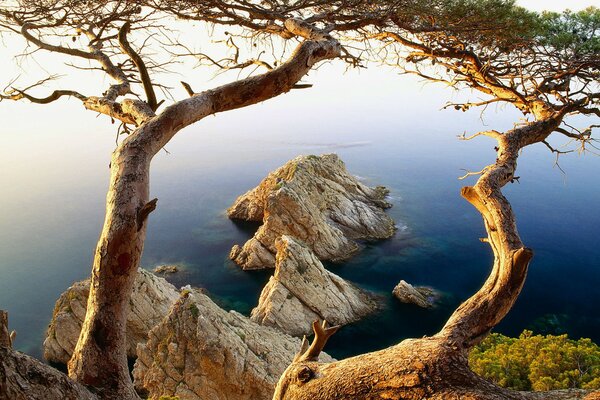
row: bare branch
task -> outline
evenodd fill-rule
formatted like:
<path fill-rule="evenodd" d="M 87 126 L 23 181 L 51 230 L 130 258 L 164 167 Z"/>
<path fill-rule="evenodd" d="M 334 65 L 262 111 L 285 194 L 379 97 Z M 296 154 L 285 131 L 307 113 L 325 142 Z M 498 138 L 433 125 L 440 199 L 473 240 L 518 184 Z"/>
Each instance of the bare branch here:
<path fill-rule="evenodd" d="M 131 26 L 129 22 L 126 22 L 119 31 L 119 37 L 118 35 L 120 46 L 124 53 L 128 55 L 135 65 L 139 72 L 146 96 L 148 105 L 155 112 L 158 106 L 156 97 L 152 83 L 146 66 L 143 60 L 138 53 L 136 53 L 130 45 L 127 39 L 127 35 L 129 32 Z"/>
<path fill-rule="evenodd" d="M 340 326 L 329 327 L 327 321 L 323 320 L 321 324 L 319 320 L 315 320 L 312 325 L 314 333 L 314 338 L 309 348 L 305 336 L 300 350 L 294 358 L 294 362 L 317 361 L 320 354 L 329 338 L 339 330 Z"/>

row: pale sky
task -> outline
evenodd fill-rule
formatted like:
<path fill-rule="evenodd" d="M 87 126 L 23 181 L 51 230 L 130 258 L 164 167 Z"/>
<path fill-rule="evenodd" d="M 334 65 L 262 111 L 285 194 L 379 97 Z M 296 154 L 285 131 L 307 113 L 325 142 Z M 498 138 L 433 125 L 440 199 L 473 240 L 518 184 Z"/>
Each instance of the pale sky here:
<path fill-rule="evenodd" d="M 580 10 L 590 6 L 600 7 L 600 0 L 517 0 L 517 3 L 522 6 L 533 10 L 540 11 L 544 10 L 557 11 L 561 11 L 568 8 L 574 11 Z"/>

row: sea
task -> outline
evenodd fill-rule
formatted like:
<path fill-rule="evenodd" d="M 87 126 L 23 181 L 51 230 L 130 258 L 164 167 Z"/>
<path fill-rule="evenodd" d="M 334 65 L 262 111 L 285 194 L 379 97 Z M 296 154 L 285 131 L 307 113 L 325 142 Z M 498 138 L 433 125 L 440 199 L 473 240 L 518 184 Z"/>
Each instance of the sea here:
<path fill-rule="evenodd" d="M 473 184 L 476 178 L 457 179 L 468 171 L 478 171 L 495 160 L 494 141 L 482 136 L 466 142 L 457 137 L 486 129 L 507 130 L 524 119 L 511 109 L 499 107 L 465 113 L 439 109 L 448 101 L 458 100 L 448 89 L 428 86 L 390 72 L 378 75 L 351 72 L 331 80 L 327 71 L 310 75 L 314 88 L 294 91 L 264 103 L 210 117 L 179 133 L 154 159 L 151 174 L 151 197 L 159 198 L 157 210 L 150 215 L 142 265 L 147 270 L 166 264 L 179 266 L 182 271 L 170 278 L 177 286 L 189 285 L 205 288 L 219 305 L 249 315 L 272 271 L 243 271 L 227 257 L 232 246 L 249 240 L 259 225 L 228 220 L 226 210 L 238 196 L 257 185 L 270 171 L 299 155 L 337 153 L 350 172 L 367 185 L 383 185 L 390 189 L 391 214 L 399 230 L 392 239 L 362 244 L 362 252 L 344 263 L 325 265 L 334 273 L 383 297 L 384 309 L 370 317 L 342 328 L 324 349 L 337 359 L 387 347 L 404 339 L 436 334 L 456 307 L 479 289 L 492 268 L 491 248 L 478 239 L 486 235 L 480 214 L 459 195 L 462 186 Z M 116 128 L 108 119 L 84 112 L 76 102 L 69 101 L 44 107 L 27 104 L 0 105 L 0 117 L 4 122 L 0 157 L 0 308 L 9 311 L 10 328 L 17 330 L 16 349 L 41 358 L 41 346 L 57 297 L 74 282 L 89 276 L 96 241 L 102 226 L 110 156 L 116 142 Z M 557 157 L 542 144 L 524 149 L 519 159 L 518 182 L 506 185 L 504 192 L 514 208 L 522 241 L 535 252 L 523 291 L 511 312 L 493 331 L 514 336 L 526 329 L 542 334 L 567 334 L 572 338 L 588 337 L 600 344 L 600 185 L 600 160 L 592 146 L 585 153 L 574 152 Z M 398 302 L 391 294 L 399 280 L 435 288 L 443 294 L 440 305 L 432 310 Z M 594 121 L 576 117 L 570 123 L 581 127 Z M 559 137 L 551 143 L 560 146 L 567 142 Z"/>

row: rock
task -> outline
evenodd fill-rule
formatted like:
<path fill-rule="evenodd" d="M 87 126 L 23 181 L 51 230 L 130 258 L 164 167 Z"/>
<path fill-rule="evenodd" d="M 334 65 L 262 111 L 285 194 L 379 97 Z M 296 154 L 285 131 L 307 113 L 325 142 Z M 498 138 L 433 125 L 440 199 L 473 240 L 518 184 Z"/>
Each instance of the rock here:
<path fill-rule="evenodd" d="M 374 296 L 358 288 L 325 269 L 314 253 L 305 245 L 289 236 L 283 235 L 276 243 L 277 252 L 275 272 L 261 293 L 258 306 L 251 313 L 252 320 L 263 325 L 275 327 L 295 337 L 312 333 L 311 324 L 315 319 L 324 319 L 333 325 L 344 325 L 355 321 L 377 310 L 379 305 Z"/>
<path fill-rule="evenodd" d="M 355 240 L 377 240 L 391 237 L 395 231 L 394 221 L 383 211 L 392 206 L 385 199 L 389 191 L 383 187 L 371 188 L 364 185 L 347 171 L 343 162 L 334 154 L 318 156 L 299 156 L 271 173 L 256 187 L 238 198 L 228 212 L 230 218 L 251 221 L 263 221 L 262 225 L 251 239 L 242 247 L 235 245 L 229 257 L 245 269 L 273 268 L 275 264 L 275 240 L 285 234 L 301 240 L 322 260 L 341 261 L 350 257 L 358 251 L 359 247 Z"/>
<path fill-rule="evenodd" d="M 179 297 L 179 292 L 175 287 L 162 278 L 156 276 L 146 270 L 140 269 L 135 282 L 130 304 L 127 327 L 127 353 L 129 357 L 135 357 L 137 344 L 146 340 L 147 333 L 167 314 L 170 307 Z M 62 294 L 56 303 L 54 311 L 43 346 L 45 360 L 52 362 L 66 364 L 70 358 L 80 334 L 81 327 L 86 313 L 89 290 L 89 279 L 74 284 Z"/>
<path fill-rule="evenodd" d="M 163 266 L 158 266 L 152 270 L 156 274 L 163 274 L 163 275 L 176 273 L 180 270 L 179 269 L 176 265 L 161 265 Z"/>
<path fill-rule="evenodd" d="M 80 400 L 98 400 L 97 396 L 91 392 L 84 386 L 72 380 L 68 376 L 52 367 L 34 358 L 6 347 L 0 347 L 0 399 L 7 400 L 75 399 Z"/>
<path fill-rule="evenodd" d="M 441 294 L 433 288 L 425 286 L 419 286 L 415 287 L 403 280 L 401 280 L 392 291 L 393 295 L 404 303 L 412 303 L 424 308 L 430 308 L 434 307 L 441 297 Z"/>
<path fill-rule="evenodd" d="M 198 290 L 182 290 L 182 295 L 172 308 L 167 318 L 150 331 L 147 343 L 138 345 L 138 357 L 133 372 L 135 385 L 139 391 L 148 393 L 148 399 L 158 399 L 162 396 L 178 396 L 182 399 L 223 400 L 233 399 L 240 400 L 271 399 L 279 377 L 291 362 L 295 354 L 300 348 L 300 340 L 273 329 L 256 324 L 235 311 L 228 312 L 220 308 L 209 298 Z M 321 361 L 333 361 L 328 355 L 322 354 Z"/>

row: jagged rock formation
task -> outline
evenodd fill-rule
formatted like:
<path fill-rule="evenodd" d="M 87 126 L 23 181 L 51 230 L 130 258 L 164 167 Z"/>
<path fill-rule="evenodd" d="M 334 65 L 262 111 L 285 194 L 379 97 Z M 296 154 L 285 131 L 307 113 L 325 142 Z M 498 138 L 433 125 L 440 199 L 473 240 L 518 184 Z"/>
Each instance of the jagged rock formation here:
<path fill-rule="evenodd" d="M 313 252 L 303 244 L 289 236 L 284 235 L 275 242 L 277 250 L 275 274 L 270 279 L 261 294 L 258 306 L 252 311 L 251 319 L 263 325 L 275 327 L 291 335 L 298 336 L 311 333 L 311 323 L 317 319 L 324 319 L 334 325 L 344 325 L 357 320 L 378 309 L 378 304 L 375 297 L 347 282 L 338 276 L 326 270 Z"/>
<path fill-rule="evenodd" d="M 133 372 L 137 389 L 148 394 L 150 399 L 157 399 L 163 396 L 178 396 L 183 399 L 222 400 L 246 400 L 271 399 L 277 381 L 300 347 L 300 341 L 274 329 L 256 324 L 235 311 L 226 312 L 198 290 L 185 290 L 166 318 L 149 333 L 148 342 L 138 345 L 138 357 Z M 325 354 L 321 361 L 329 362 L 333 360 Z"/>
<path fill-rule="evenodd" d="M 230 258 L 245 269 L 273 268 L 275 264 L 275 240 L 285 234 L 301 240 L 322 260 L 340 261 L 350 257 L 360 249 L 355 240 L 377 240 L 391 237 L 395 230 L 395 223 L 383 210 L 392 206 L 385 199 L 389 191 L 382 187 L 371 188 L 364 185 L 347 172 L 343 162 L 334 154 L 318 156 L 299 156 L 271 173 L 256 187 L 238 198 L 228 212 L 230 218 L 251 221 L 263 221 L 262 225 L 251 240 L 242 247 L 237 245 L 232 248 Z"/>
<path fill-rule="evenodd" d="M 91 393 L 87 388 L 73 381 L 64 374 L 50 366 L 22 353 L 12 350 L 12 344 L 15 337 L 14 332 L 9 334 L 8 323 L 8 315 L 6 311 L 0 309 L 0 400 L 34 400 L 63 399 L 96 400 L 96 395 Z"/>
<path fill-rule="evenodd" d="M 159 321 L 167 315 L 170 307 L 179 297 L 179 292 L 175 287 L 162 278 L 156 276 L 146 270 L 140 269 L 135 282 L 130 302 L 127 326 L 127 353 L 129 357 L 135 357 L 137 344 L 145 341 L 148 333 Z M 70 358 L 77 342 L 86 312 L 89 289 L 89 279 L 74 284 L 63 293 L 57 301 L 43 346 L 45 359 L 52 362 L 66 364 Z"/>
<path fill-rule="evenodd" d="M 419 286 L 415 287 L 402 279 L 393 290 L 393 295 L 399 300 L 404 303 L 408 303 L 415 304 L 423 308 L 433 308 L 439 300 L 441 296 L 435 289 L 425 286 Z"/>
<path fill-rule="evenodd" d="M 60 399 L 97 400 L 96 395 L 92 394 L 86 387 L 75 382 L 63 373 L 50 366 L 39 361 L 34 358 L 6 347 L 0 347 L 0 400 L 37 400 Z"/>

